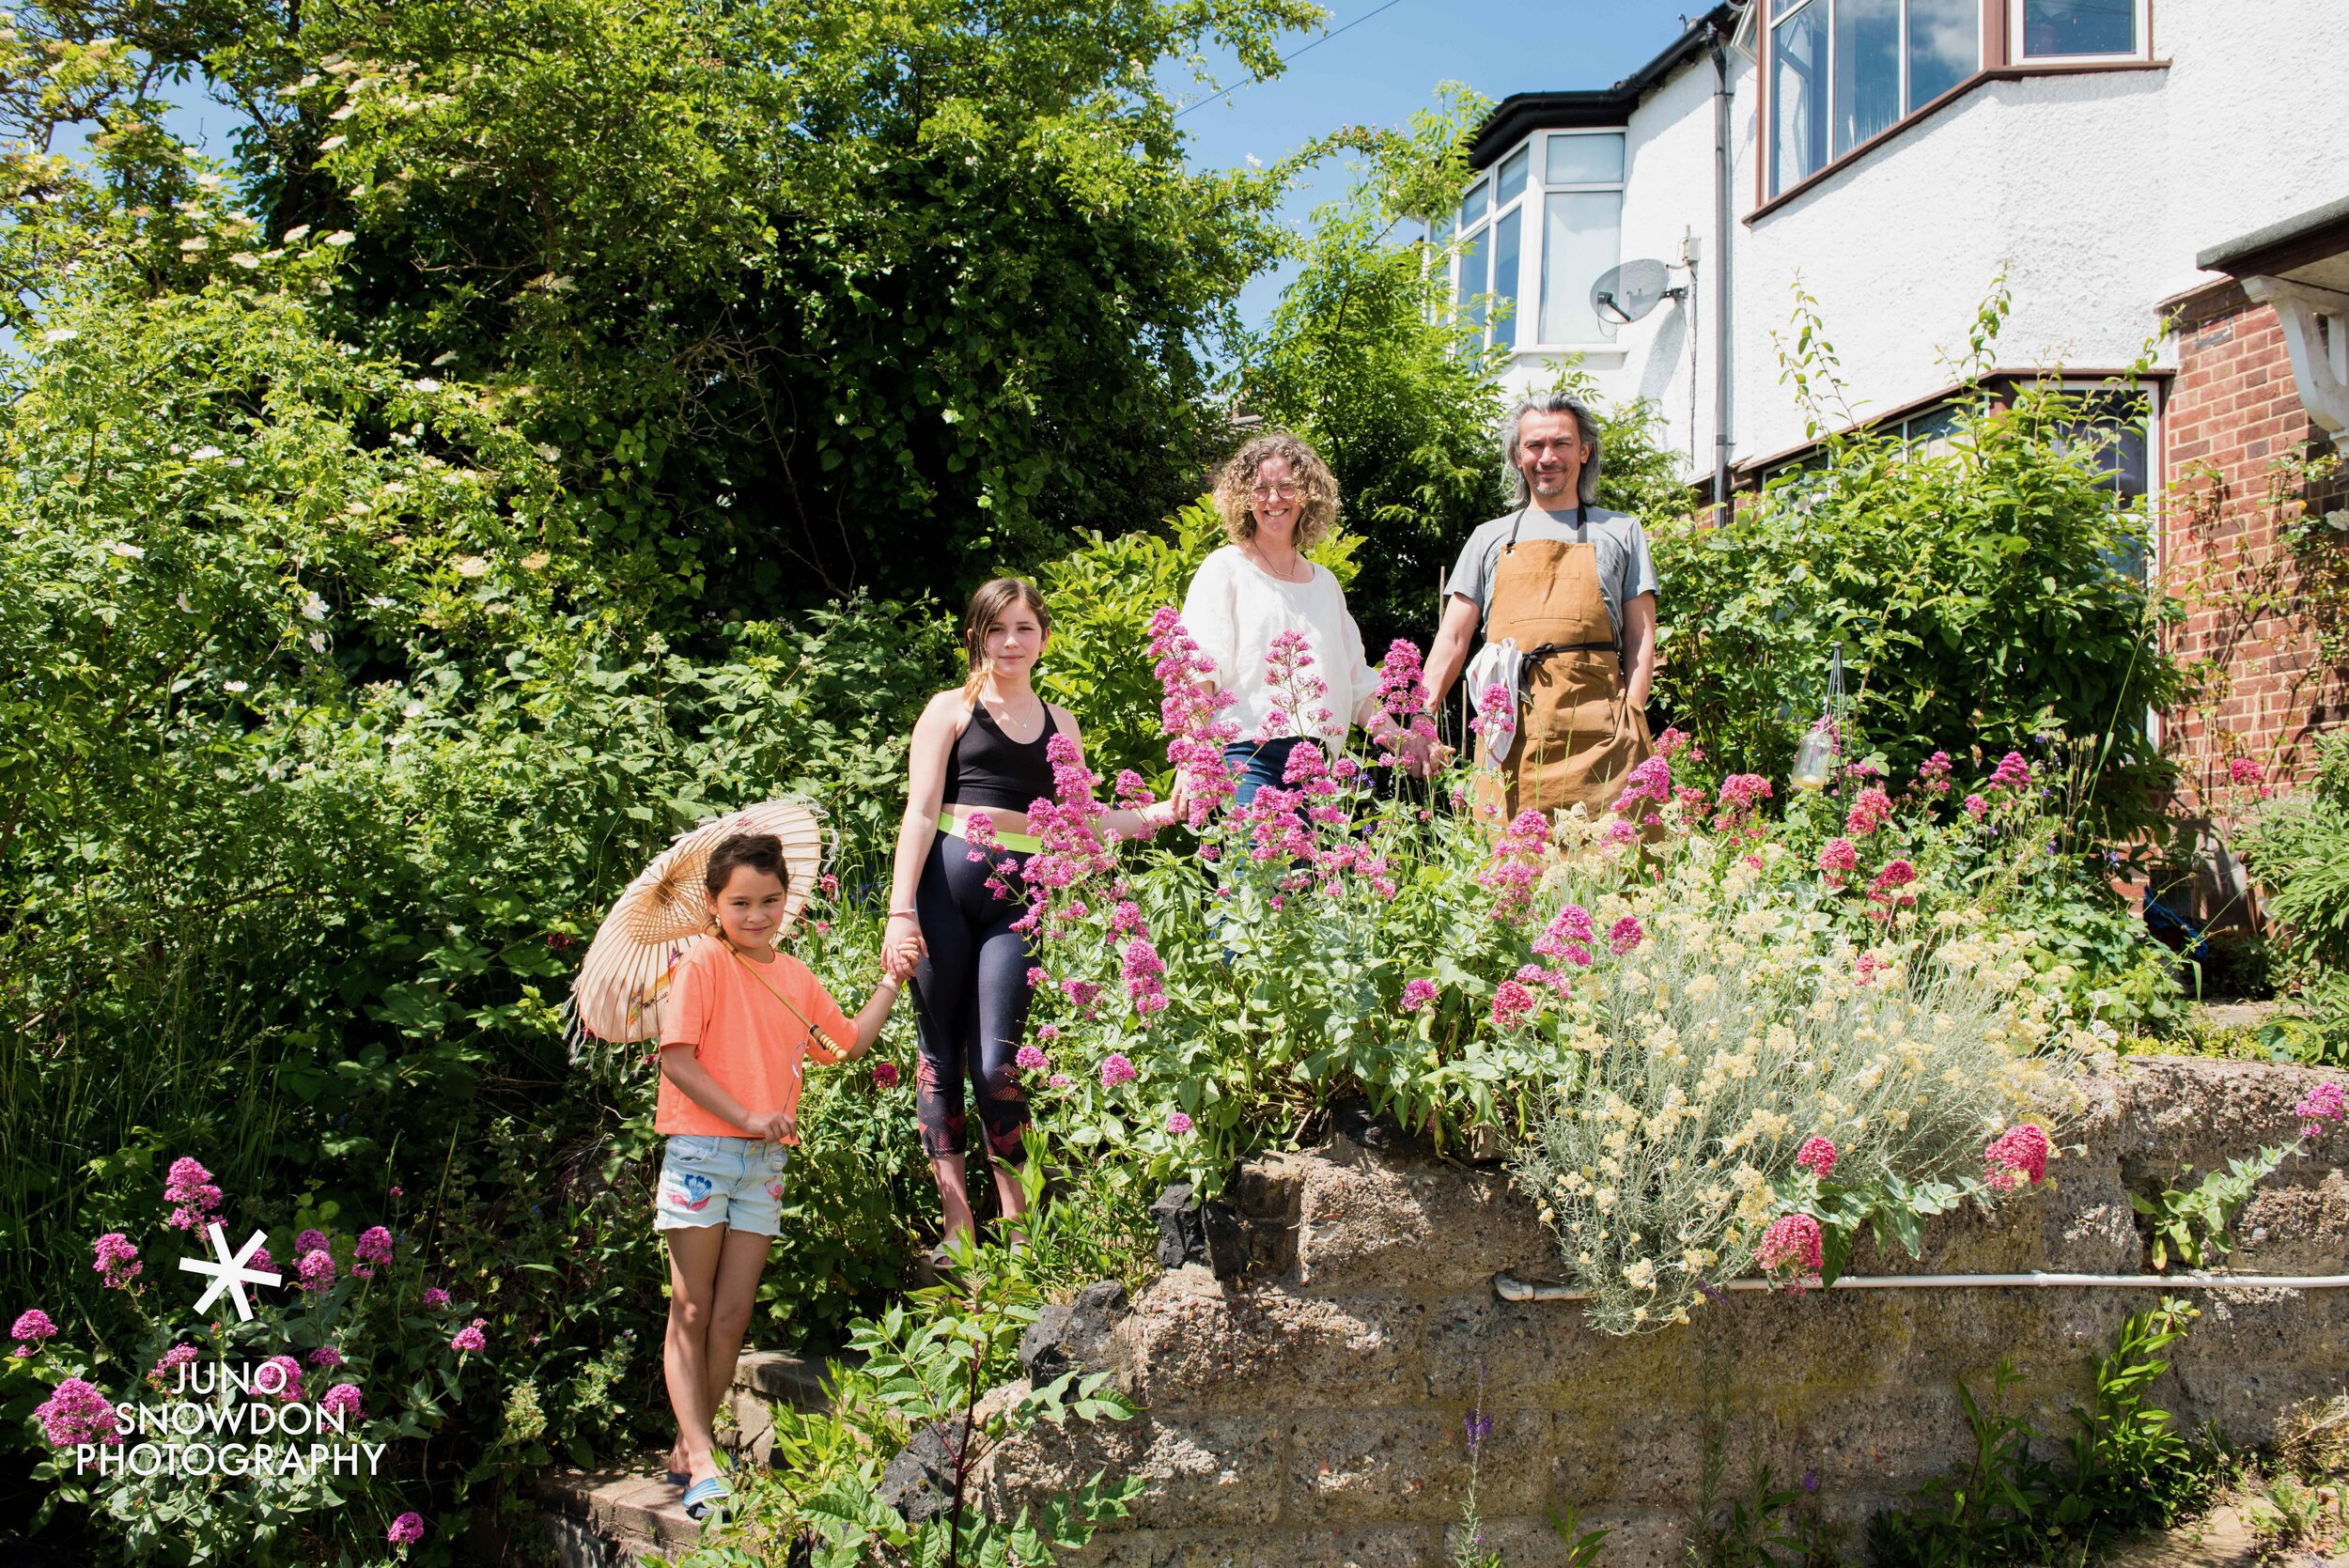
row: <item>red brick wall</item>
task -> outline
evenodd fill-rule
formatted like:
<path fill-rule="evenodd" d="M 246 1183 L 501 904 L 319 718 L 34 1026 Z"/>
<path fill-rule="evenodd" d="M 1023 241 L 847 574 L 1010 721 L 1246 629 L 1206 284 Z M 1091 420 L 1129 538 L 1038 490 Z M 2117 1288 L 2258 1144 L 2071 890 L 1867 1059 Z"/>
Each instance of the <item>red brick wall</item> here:
<path fill-rule="evenodd" d="M 2166 588 L 2187 611 L 2170 637 L 2173 653 L 2203 676 L 2198 700 L 2165 716 L 2165 743 L 2184 770 L 2181 809 L 2188 815 L 2228 815 L 2227 762 L 2247 755 L 2286 779 L 2306 773 L 2311 736 L 2349 719 L 2341 671 L 2320 662 L 2308 619 L 2310 587 L 2279 533 L 2311 508 L 2322 514 L 2349 505 L 2349 486 L 2326 438 L 2299 402 L 2279 322 L 2272 307 L 2253 304 L 2230 282 L 2186 298 L 2175 328 L 2179 365 L 2167 405 L 2159 557 Z"/>

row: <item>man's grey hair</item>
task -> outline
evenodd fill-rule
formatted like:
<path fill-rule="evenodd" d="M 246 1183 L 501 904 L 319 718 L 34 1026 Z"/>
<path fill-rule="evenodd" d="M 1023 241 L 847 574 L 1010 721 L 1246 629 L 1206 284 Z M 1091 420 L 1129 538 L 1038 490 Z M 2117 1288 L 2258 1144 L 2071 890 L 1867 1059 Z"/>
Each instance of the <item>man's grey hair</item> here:
<path fill-rule="evenodd" d="M 1599 424 L 1590 410 L 1579 401 L 1562 393 L 1548 393 L 1525 398 L 1508 416 L 1506 454 L 1515 487 L 1515 505 L 1522 507 L 1532 503 L 1531 485 L 1519 466 L 1521 421 L 1529 414 L 1571 414 L 1576 420 L 1580 438 L 1589 450 L 1579 477 L 1578 499 L 1584 505 L 1595 505 L 1601 472 L 1601 436 Z"/>

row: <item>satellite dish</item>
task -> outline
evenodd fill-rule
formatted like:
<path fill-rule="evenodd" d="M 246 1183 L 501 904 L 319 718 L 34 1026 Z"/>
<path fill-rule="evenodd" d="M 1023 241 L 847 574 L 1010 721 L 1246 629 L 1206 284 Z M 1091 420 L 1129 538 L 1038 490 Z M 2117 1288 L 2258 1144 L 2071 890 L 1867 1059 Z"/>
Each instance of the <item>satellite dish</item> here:
<path fill-rule="evenodd" d="M 1634 322 L 1653 311 L 1666 298 L 1681 299 L 1686 290 L 1670 287 L 1669 273 L 1665 263 L 1652 259 L 1639 259 L 1624 263 L 1602 273 L 1593 286 L 1591 301 L 1594 313 L 1603 321 L 1617 325 Z"/>

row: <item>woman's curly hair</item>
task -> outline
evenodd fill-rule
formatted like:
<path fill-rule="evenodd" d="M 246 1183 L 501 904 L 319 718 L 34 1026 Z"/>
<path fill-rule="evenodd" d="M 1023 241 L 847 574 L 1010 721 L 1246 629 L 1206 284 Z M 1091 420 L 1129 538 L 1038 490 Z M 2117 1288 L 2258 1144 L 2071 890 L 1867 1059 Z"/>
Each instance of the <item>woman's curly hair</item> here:
<path fill-rule="evenodd" d="M 1251 492 L 1262 463 L 1275 457 L 1285 459 L 1301 489 L 1299 517 L 1294 544 L 1300 551 L 1317 544 L 1332 531 L 1338 519 L 1338 488 L 1330 470 L 1308 443 L 1287 431 L 1273 431 L 1248 439 L 1223 466 L 1213 487 L 1213 499 L 1228 537 L 1236 544 L 1253 538 L 1257 524 L 1252 513 Z"/>

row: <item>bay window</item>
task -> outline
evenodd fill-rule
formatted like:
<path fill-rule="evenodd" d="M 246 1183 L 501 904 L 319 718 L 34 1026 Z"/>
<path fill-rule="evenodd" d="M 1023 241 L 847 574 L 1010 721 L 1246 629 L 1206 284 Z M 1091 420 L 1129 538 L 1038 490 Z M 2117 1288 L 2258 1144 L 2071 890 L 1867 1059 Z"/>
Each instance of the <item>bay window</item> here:
<path fill-rule="evenodd" d="M 1597 276 L 1618 263 L 1626 154 L 1622 130 L 1540 132 L 1514 149 L 1468 188 L 1457 209 L 1430 226 L 1430 242 L 1441 246 L 1456 232 L 1461 238 L 1452 273 L 1455 294 L 1491 344 L 1521 350 L 1601 345 L 1613 338 L 1613 327 L 1595 318 L 1588 300 Z"/>
<path fill-rule="evenodd" d="M 1980 0 L 1770 0 L 1768 190 L 1774 196 L 1931 103 L 1973 74 L 1981 66 Z M 2022 6 L 2134 5 L 2139 0 L 2015 0 Z"/>
<path fill-rule="evenodd" d="M 2147 33 L 2146 0 L 2011 0 L 2014 7 L 2014 36 L 2020 41 L 2019 57 L 2025 61 L 2123 57 L 2142 55 Z"/>

